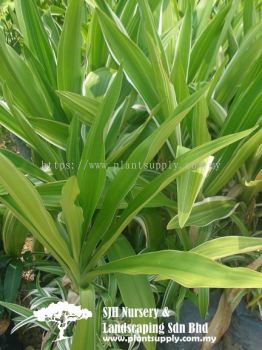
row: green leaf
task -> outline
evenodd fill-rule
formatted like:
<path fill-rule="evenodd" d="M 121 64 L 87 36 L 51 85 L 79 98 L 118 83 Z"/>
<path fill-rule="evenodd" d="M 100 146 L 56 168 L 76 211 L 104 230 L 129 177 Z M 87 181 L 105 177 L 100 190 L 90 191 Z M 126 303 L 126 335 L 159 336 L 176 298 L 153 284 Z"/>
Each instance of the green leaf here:
<path fill-rule="evenodd" d="M 245 78 L 233 102 L 230 107 L 229 112 L 222 129 L 219 135 L 223 135 L 242 130 L 252 127 L 259 123 L 262 109 L 261 108 L 262 96 L 261 91 L 262 67 L 257 63 L 252 68 Z M 207 180 L 206 185 L 208 187 L 213 185 L 213 181 L 221 176 L 221 178 L 229 173 L 231 175 L 231 169 L 232 168 L 227 168 L 227 173 L 224 173 L 224 169 L 233 159 L 234 166 L 232 169 L 237 169 L 242 165 L 238 160 L 246 161 L 244 157 L 249 151 L 250 153 L 253 141 L 258 142 L 262 134 L 258 134 L 252 141 L 251 143 L 247 143 L 245 152 L 241 155 L 239 160 L 237 158 L 233 158 L 241 145 L 239 143 L 231 146 L 217 154 L 215 159 L 215 163 L 220 165 L 217 169 L 213 169 Z M 241 120 L 239 123 L 239 114 L 241 114 Z"/>
<path fill-rule="evenodd" d="M 22 112 L 13 105 L 13 99 L 8 88 L 4 85 L 4 94 L 10 108 L 17 122 L 20 126 L 30 143 L 33 147 L 36 152 L 46 161 L 51 163 L 56 164 L 62 163 L 62 158 L 58 152 L 45 142 L 39 137 L 30 123 L 25 117 Z M 53 167 L 54 172 L 58 177 L 62 177 L 63 172 L 57 171 Z"/>
<path fill-rule="evenodd" d="M 125 258 L 114 261 L 97 268 L 88 274 L 88 281 L 97 276 L 110 273 L 122 273 L 130 275 L 143 274 L 157 275 L 159 279 L 171 279 L 188 288 L 262 288 L 262 282 L 261 273 L 259 273 L 247 268 L 232 268 L 215 262 L 201 255 L 191 252 L 184 252 L 172 250 L 164 250 L 166 251 L 153 252 Z"/>
<path fill-rule="evenodd" d="M 54 208 L 60 208 L 61 206 L 61 199 L 62 189 L 65 184 L 66 181 L 62 180 L 63 181 L 57 181 L 44 184 L 39 184 L 41 185 L 36 186 L 36 189 L 40 195 L 45 206 L 46 207 L 51 209 Z"/>
<path fill-rule="evenodd" d="M 187 1 L 187 8 L 185 14 L 183 18 L 178 37 L 176 46 L 174 64 L 173 69 L 176 70 L 178 60 L 181 64 L 185 78 L 185 80 L 187 80 L 189 64 L 190 56 L 191 43 L 192 31 L 193 26 L 192 25 L 192 8 L 191 1 Z"/>
<path fill-rule="evenodd" d="M 18 290 L 20 286 L 21 282 L 23 267 L 23 266 L 22 262 L 18 260 L 16 261 L 14 260 L 8 265 L 5 276 L 4 281 L 4 300 L 7 302 L 15 302 L 15 301 L 17 297 Z"/>
<path fill-rule="evenodd" d="M 0 153 L 2 154 L 13 163 L 16 167 L 17 168 L 21 170 L 24 174 L 29 175 L 37 179 L 41 180 L 45 182 L 50 182 L 54 180 L 52 177 L 42 170 L 40 169 L 32 163 L 22 158 L 21 156 L 6 149 L 0 149 Z"/>
<path fill-rule="evenodd" d="M 98 9 L 98 17 L 103 34 L 109 47 L 109 49 L 113 57 L 118 63 L 122 65 L 125 72 L 135 88 L 138 91 L 151 109 L 159 103 L 151 79 L 153 73 L 151 64 L 137 45 L 122 32 L 119 29 L 113 21 L 106 15 Z M 143 73 L 147 71 L 147 75 Z"/>
<path fill-rule="evenodd" d="M 6 302 L 0 301 L 0 305 L 7 308 L 8 309 L 18 314 L 23 317 L 27 318 L 33 315 L 33 311 L 25 307 L 21 306 L 20 305 Z"/>
<path fill-rule="evenodd" d="M 43 91 L 46 102 L 49 107 L 51 116 L 52 117 L 48 119 L 52 119 L 64 122 L 68 120 L 66 115 L 62 108 L 58 97 L 55 92 L 54 88 L 49 81 L 46 72 L 44 68 L 31 51 L 25 46 L 23 49 L 24 59 L 29 68 L 33 74 L 36 78 L 39 85 Z M 35 114 L 32 116 L 39 116 L 39 114 Z"/>
<path fill-rule="evenodd" d="M 259 173 L 256 180 L 247 182 L 246 180 L 245 184 L 243 198 L 246 203 L 250 203 L 251 200 L 252 202 L 253 197 L 257 195 L 258 193 L 262 191 L 262 185 L 261 172 L 259 178 Z"/>
<path fill-rule="evenodd" d="M 17 220 L 9 210 L 5 213 L 2 231 L 2 237 L 5 254 L 16 257 L 20 257 L 21 256 L 23 245 L 24 247 L 25 240 L 28 234 L 28 229 Z M 15 301 L 13 300 L 8 300 L 11 301 Z"/>
<path fill-rule="evenodd" d="M 168 196 L 161 192 L 160 192 L 149 202 L 147 203 L 146 207 L 152 208 L 163 207 L 171 208 L 176 210 L 177 212 L 177 203 L 174 201 L 168 198 Z M 144 178 L 140 177 L 140 179 L 139 177 L 135 186 L 131 191 L 133 197 L 136 197 L 140 192 L 144 190 L 144 188 L 148 185 L 149 181 L 145 180 Z"/>
<path fill-rule="evenodd" d="M 142 21 L 141 23 L 143 27 L 144 31 L 146 35 L 145 39 L 147 39 L 147 37 L 151 38 L 152 42 L 152 44 L 159 53 L 159 64 L 161 60 L 161 65 L 166 72 L 168 71 L 168 65 L 167 60 L 163 46 L 157 31 L 155 22 L 150 7 L 150 5 L 146 2 L 142 0 L 138 0 L 139 7 L 141 11 L 142 17 Z M 152 63 L 152 67 L 154 70 L 154 66 Z"/>
<path fill-rule="evenodd" d="M 126 0 L 128 1 L 123 1 L 123 8 L 121 11 L 121 16 L 120 14 L 121 21 L 125 26 L 128 29 L 129 26 L 131 26 L 132 21 L 135 15 L 136 17 L 137 0 Z"/>
<path fill-rule="evenodd" d="M 258 146 L 262 143 L 262 130 L 259 130 L 250 138 L 245 142 L 239 146 L 237 150 L 236 150 L 228 161 L 223 167 L 223 171 L 218 172 L 214 171 L 212 175 L 213 175 L 208 181 L 204 191 L 208 195 L 212 195 L 218 193 L 229 181 L 234 175 L 237 171 L 245 162 L 256 150 Z"/>
<path fill-rule="evenodd" d="M 221 9 L 213 18 L 205 29 L 195 42 L 192 49 L 190 58 L 189 77 L 189 81 L 192 81 L 195 77 L 199 81 L 206 79 L 213 68 L 214 62 L 219 49 L 225 38 L 228 29 L 232 19 L 234 13 L 235 7 L 230 4 Z"/>
<path fill-rule="evenodd" d="M 69 173 L 74 176 L 77 172 L 77 168 L 79 165 L 83 147 L 82 137 L 80 137 L 81 133 L 82 124 L 76 115 L 74 115 L 70 122 L 68 136 L 66 146 L 66 158 L 67 162 L 72 165 L 69 168 Z"/>
<path fill-rule="evenodd" d="M 89 57 L 89 67 L 90 71 L 94 71 L 99 68 L 106 66 L 106 61 L 108 56 L 108 52 L 105 41 L 103 39 L 103 35 L 101 29 L 99 25 L 98 19 L 96 11 L 94 11 L 91 21 L 90 25 L 89 34 L 90 47 L 89 54 L 88 59 Z"/>
<path fill-rule="evenodd" d="M 45 94 L 37 80 L 23 59 L 8 45 L 4 41 L 2 37 L 0 37 L 0 64 L 1 68 L 0 73 L 0 80 L 6 83 L 11 92 L 13 93 L 15 102 L 18 106 L 32 115 L 38 115 L 44 118 L 52 118 L 50 109 L 46 102 Z"/>
<path fill-rule="evenodd" d="M 202 162 L 202 163 L 197 165 L 196 167 L 185 172 L 181 175 L 177 177 L 177 191 L 178 213 L 178 217 L 179 225 L 182 229 L 184 227 L 189 217 L 192 210 L 193 205 L 199 193 L 206 178 L 214 157 L 209 157 Z M 177 150 L 177 157 L 181 156 L 190 150 L 186 148 L 178 145 Z"/>
<path fill-rule="evenodd" d="M 168 307 L 169 309 L 173 309 L 174 303 L 178 289 L 179 289 L 179 285 L 175 282 L 171 280 L 170 280 L 166 287 L 161 307 L 163 309 L 164 307 Z"/>
<path fill-rule="evenodd" d="M 0 301 L 0 305 L 16 313 L 21 316 L 23 317 L 21 318 L 27 319 L 33 316 L 33 311 L 23 306 L 21 306 L 17 304 Z M 48 331 L 50 329 L 43 324 L 43 323 L 35 321 L 36 324 L 42 328 Z"/>
<path fill-rule="evenodd" d="M 91 125 L 93 121 L 97 114 L 100 107 L 100 103 L 96 100 L 92 98 L 69 92 L 62 91 L 58 91 L 57 93 L 60 98 L 61 102 L 69 109 L 72 114 L 77 113 L 77 115 L 82 122 L 88 125 Z"/>
<path fill-rule="evenodd" d="M 218 128 L 222 128 L 223 124 L 224 123 L 227 116 L 227 112 L 223 108 L 217 101 L 212 98 L 209 101 L 209 106 L 208 104 L 210 115 L 210 117 L 214 122 Z"/>
<path fill-rule="evenodd" d="M 165 69 L 161 59 L 161 53 L 159 48 L 155 46 L 150 36 L 146 35 L 147 44 L 149 51 L 150 60 L 152 65 L 153 75 L 153 80 L 156 92 L 158 96 L 158 100 L 160 101 L 160 111 L 161 109 L 160 118 L 159 118 L 161 122 L 169 118 L 173 114 L 176 105 L 176 101 L 174 88 L 169 78 L 168 73 Z M 180 136 L 179 134 L 177 137 L 177 143 L 181 143 Z"/>
<path fill-rule="evenodd" d="M 61 267 L 57 266 L 38 266 L 36 265 L 35 267 L 37 270 L 49 273 L 53 275 L 56 275 L 62 277 L 65 275 L 63 269 Z"/>
<path fill-rule="evenodd" d="M 105 185 L 106 177 L 105 154 L 105 137 L 106 129 L 117 103 L 122 85 L 122 71 L 120 70 L 113 78 L 111 83 L 107 91 L 99 111 L 99 114 L 92 125 L 86 141 L 77 175 L 80 189 L 80 201 L 84 212 L 85 222 L 88 227 L 94 212 Z M 98 168 L 92 169 L 88 164 L 98 164 Z"/>
<path fill-rule="evenodd" d="M 213 0 L 203 0 L 199 1 L 196 7 L 196 16 L 197 20 L 196 31 L 196 36 L 198 37 L 207 26 L 210 19 L 211 14 L 213 6 L 214 5 Z"/>
<path fill-rule="evenodd" d="M 245 80 L 243 80 L 241 87 L 238 92 L 232 104 L 229 109 L 228 115 L 226 119 L 222 129 L 219 135 L 225 135 L 233 132 L 234 131 L 239 131 L 249 127 L 253 127 L 258 121 L 260 117 L 261 113 L 261 104 L 260 104 L 262 97 L 261 91 L 262 69 L 261 65 L 256 62 L 247 76 Z M 241 120 L 239 123 L 239 113 L 241 113 Z"/>
<path fill-rule="evenodd" d="M 224 73 L 218 83 L 215 90 L 215 99 L 223 106 L 227 105 L 232 98 L 250 70 L 254 66 L 254 62 L 260 62 L 261 58 L 262 48 L 262 23 L 259 23 L 245 36 L 241 44 L 239 49 L 229 63 Z M 239 67 L 242 67 L 242 74 L 239 74 Z"/>
<path fill-rule="evenodd" d="M 181 59 L 181 55 L 176 56 L 176 61 L 173 66 L 171 74 L 171 79 L 174 85 L 175 92 L 177 101 L 179 103 L 189 96 L 189 89 L 186 82 L 186 78 L 182 64 Z"/>
<path fill-rule="evenodd" d="M 142 229 L 146 239 L 146 247 L 145 251 L 155 251 L 159 249 L 160 249 L 161 244 L 165 236 L 164 225 L 163 227 L 162 218 L 162 213 L 160 209 L 159 208 L 155 209 L 150 208 L 152 209 L 148 210 L 144 210 L 136 216 L 134 220 L 140 225 Z"/>
<path fill-rule="evenodd" d="M 115 70 L 110 68 L 104 67 L 91 72 L 89 72 L 84 82 L 84 95 L 94 101 L 93 104 L 96 103 L 99 107 L 99 102 L 100 98 L 103 98 L 108 88 L 110 82 L 115 72 Z"/>
<path fill-rule="evenodd" d="M 255 22 L 255 14 L 256 6 L 255 1 L 245 1 L 243 4 L 244 8 L 243 9 L 243 22 L 244 32 L 245 34 L 254 26 Z"/>
<path fill-rule="evenodd" d="M 70 177 L 67 181 L 63 188 L 62 193 L 61 202 L 63 217 L 63 221 L 64 219 L 66 225 L 68 234 L 70 238 L 71 245 L 74 259 L 77 261 L 79 260 L 80 248 L 81 244 L 82 228 L 83 221 L 84 221 L 82 208 L 75 203 L 78 197 L 80 192 L 78 186 L 76 177 Z"/>
<path fill-rule="evenodd" d="M 58 86 L 59 90 L 69 91 L 77 93 L 81 92 L 81 45 L 82 41 L 81 34 L 81 26 L 82 12 L 83 0 L 70 0 L 66 12 L 63 26 L 58 48 L 57 67 L 57 72 Z"/>
<path fill-rule="evenodd" d="M 122 138 L 125 138 L 125 129 L 123 130 L 125 124 L 126 124 L 128 117 L 132 111 L 131 108 L 135 99 L 136 94 L 132 94 L 126 98 L 115 112 L 112 122 L 110 124 L 108 132 L 106 138 L 106 148 L 107 162 L 110 163 L 111 153 L 114 160 L 114 149 L 117 155 L 117 147 L 119 150 L 118 143 L 121 150 Z M 127 139 L 129 134 L 132 139 L 132 133 L 127 134 Z"/>
<path fill-rule="evenodd" d="M 25 1 L 21 0 L 15 0 L 15 8 L 18 21 L 20 29 L 22 33 L 25 43 L 29 48 L 35 55 L 44 68 L 50 82 L 55 88 L 56 85 L 56 65 L 53 51 L 47 33 L 45 29 L 38 10 L 36 2 L 33 0 L 29 0 Z"/>
<path fill-rule="evenodd" d="M 210 138 L 207 122 L 207 119 L 209 115 L 209 112 L 207 104 L 206 99 L 203 97 L 197 104 L 194 109 L 194 110 L 192 118 L 192 143 L 194 147 L 202 144 L 211 140 L 211 136 Z"/>
<path fill-rule="evenodd" d="M 153 110 L 152 110 L 149 116 L 145 122 L 134 130 L 132 132 L 123 134 L 119 137 L 115 145 L 107 159 L 107 162 L 110 163 L 116 162 L 116 161 L 121 159 L 121 157 L 128 149 L 132 149 L 132 145 L 136 142 L 141 134 L 145 129 L 152 118 L 159 108 L 158 106 Z"/>
<path fill-rule="evenodd" d="M 185 299 L 187 293 L 187 289 L 184 287 L 180 286 L 179 291 L 177 297 L 175 301 L 175 307 L 176 319 L 179 323 L 180 319 L 180 312 Z M 174 283 L 176 283 L 175 281 Z"/>
<path fill-rule="evenodd" d="M 208 313 L 209 301 L 209 288 L 200 288 L 202 289 L 198 289 L 198 306 L 202 319 L 205 319 Z"/>
<path fill-rule="evenodd" d="M 23 131 L 20 127 L 16 121 L 9 112 L 9 111 L 0 104 L 0 124 L 9 131 L 24 141 L 28 143 L 29 143 Z"/>
<path fill-rule="evenodd" d="M 30 123 L 34 128 L 37 134 L 38 134 L 44 139 L 50 143 L 63 150 L 65 150 L 69 132 L 68 129 L 68 125 L 64 123 L 48 119 L 38 118 L 32 118 L 28 119 Z"/>
<path fill-rule="evenodd" d="M 234 212 L 238 205 L 233 199 L 226 197 L 210 197 L 212 198 L 207 198 L 201 202 L 195 203 L 192 208 L 192 211 L 186 223 L 186 226 L 197 226 L 199 227 L 206 226 L 217 220 L 223 219 L 228 217 Z M 167 228 L 170 229 L 175 229 L 180 227 L 179 222 L 179 216 L 177 215 L 168 223 Z"/>
<path fill-rule="evenodd" d="M 42 17 L 44 24 L 47 29 L 49 35 L 49 39 L 51 43 L 53 49 L 55 53 L 56 56 L 57 54 L 59 40 L 59 37 L 61 29 L 59 28 L 58 27 L 55 19 L 52 15 L 52 11 L 47 11 L 43 13 Z M 62 14 L 64 15 L 64 8 Z"/>
<path fill-rule="evenodd" d="M 192 249 L 191 251 L 199 254 L 209 258 L 209 259 L 216 260 L 229 256 L 255 251 L 262 250 L 262 238 L 258 238 L 237 236 L 229 236 L 210 240 Z"/>

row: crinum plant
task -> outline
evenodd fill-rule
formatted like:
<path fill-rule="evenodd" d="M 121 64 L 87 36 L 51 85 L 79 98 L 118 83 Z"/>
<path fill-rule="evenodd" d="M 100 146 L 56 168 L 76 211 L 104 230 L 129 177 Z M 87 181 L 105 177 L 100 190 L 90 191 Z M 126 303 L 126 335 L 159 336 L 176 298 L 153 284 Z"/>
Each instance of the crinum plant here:
<path fill-rule="evenodd" d="M 24 141 L 32 149 L 32 161 L 23 160 L 19 155 L 6 150 L 0 151 L 0 165 L 1 201 L 11 215 L 22 224 L 57 261 L 71 281 L 72 289 L 79 293 L 81 306 L 92 311 L 95 317 L 77 322 L 71 349 L 93 349 L 97 349 L 96 327 L 101 316 L 96 308 L 100 304 L 94 286 L 104 275 L 115 276 L 123 303 L 128 307 L 154 308 L 156 303 L 147 275 L 158 281 L 171 280 L 187 288 L 199 289 L 199 298 L 206 301 L 208 288 L 262 288 L 261 274 L 246 268 L 235 268 L 216 261 L 230 256 L 262 249 L 262 238 L 230 234 L 214 240 L 212 223 L 225 218 L 235 226 L 246 226 L 240 215 L 245 205 L 254 201 L 261 186 L 259 171 L 261 166 L 261 73 L 262 37 L 259 1 L 174 1 L 164 0 L 94 1 L 68 0 L 64 17 L 57 19 L 55 10 L 41 12 L 33 0 L 15 0 L 13 19 L 21 36 L 21 54 L 5 43 L 4 34 L 0 39 L 0 51 L 2 98 L 0 109 L 0 122 L 4 127 Z M 132 228 L 143 227 L 147 239 L 135 251 L 133 245 Z M 155 349 L 155 343 L 144 343 L 145 349 Z"/>

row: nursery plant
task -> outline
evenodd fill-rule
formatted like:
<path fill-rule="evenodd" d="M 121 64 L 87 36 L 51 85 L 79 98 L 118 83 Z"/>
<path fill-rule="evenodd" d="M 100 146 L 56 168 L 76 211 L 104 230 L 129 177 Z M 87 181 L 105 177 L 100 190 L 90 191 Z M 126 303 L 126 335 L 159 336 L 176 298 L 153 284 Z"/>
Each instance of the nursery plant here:
<path fill-rule="evenodd" d="M 94 318 L 78 321 L 74 328 L 71 349 L 90 349 L 107 348 L 108 344 L 102 344 L 100 327 L 102 298 L 97 285 L 106 285 L 113 307 L 118 287 L 123 305 L 138 308 L 156 308 L 153 285 L 166 288 L 163 304 L 180 288 L 180 301 L 188 288 L 196 292 L 201 313 L 205 315 L 208 305 L 208 288 L 262 288 L 262 273 L 243 267 L 258 257 L 262 244 L 258 197 L 261 190 L 261 126 L 262 30 L 260 1 L 166 0 L 85 1 L 75 0 L 55 2 L 39 8 L 39 2 L 32 0 L 16 0 L 9 9 L 12 27 L 17 39 L 15 45 L 7 39 L 8 30 L 2 26 L 0 38 L 0 79 L 2 96 L 0 108 L 0 124 L 24 142 L 31 149 L 31 160 L 24 159 L 17 153 L 4 149 L 0 149 L 0 199 L 5 211 L 5 227 L 12 222 L 15 228 L 6 232 L 5 245 L 14 248 L 24 232 L 31 234 L 45 253 L 52 256 L 69 279 L 72 290 L 80 296 L 80 304 L 93 312 Z M 145 349 L 155 349 L 155 343 L 144 343 Z M 14 310 L 15 305 L 0 303 Z"/>

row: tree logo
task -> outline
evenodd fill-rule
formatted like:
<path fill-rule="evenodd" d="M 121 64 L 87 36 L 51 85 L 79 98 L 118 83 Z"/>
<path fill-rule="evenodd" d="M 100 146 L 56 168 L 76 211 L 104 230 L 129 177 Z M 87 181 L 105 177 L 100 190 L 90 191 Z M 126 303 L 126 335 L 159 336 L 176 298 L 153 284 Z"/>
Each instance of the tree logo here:
<path fill-rule="evenodd" d="M 69 304 L 68 302 L 59 302 L 57 303 L 52 303 L 47 307 L 33 312 L 34 317 L 41 322 L 52 322 L 56 323 L 59 330 L 59 336 L 57 340 L 58 341 L 65 339 L 64 333 L 68 326 L 70 322 L 72 322 L 83 319 L 87 319 L 92 317 L 92 312 L 87 309 L 81 309 L 81 307 L 73 304 Z"/>

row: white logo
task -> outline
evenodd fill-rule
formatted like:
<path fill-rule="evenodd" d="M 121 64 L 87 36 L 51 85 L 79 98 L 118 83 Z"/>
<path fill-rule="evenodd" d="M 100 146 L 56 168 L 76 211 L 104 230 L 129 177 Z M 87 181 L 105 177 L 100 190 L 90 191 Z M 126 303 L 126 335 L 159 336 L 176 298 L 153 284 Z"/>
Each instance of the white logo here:
<path fill-rule="evenodd" d="M 73 304 L 69 304 L 68 302 L 59 302 L 57 303 L 52 303 L 47 307 L 33 312 L 33 314 L 39 322 L 44 322 L 44 321 L 48 322 L 50 321 L 56 323 L 59 329 L 59 336 L 57 341 L 65 339 L 64 333 L 69 323 L 82 319 L 87 319 L 92 317 L 92 312 L 87 309 L 81 309 L 81 307 Z"/>

